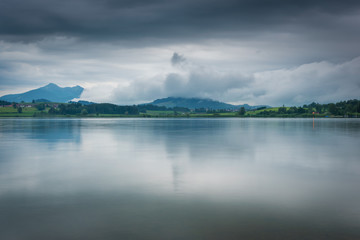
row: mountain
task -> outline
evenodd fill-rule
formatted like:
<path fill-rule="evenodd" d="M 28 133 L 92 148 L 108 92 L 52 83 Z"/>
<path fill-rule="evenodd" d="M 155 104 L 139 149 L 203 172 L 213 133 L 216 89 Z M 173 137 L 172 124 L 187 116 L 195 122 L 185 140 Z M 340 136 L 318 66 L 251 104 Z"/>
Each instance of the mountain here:
<path fill-rule="evenodd" d="M 79 98 L 85 88 L 79 86 L 71 87 L 66 87 L 62 88 L 53 83 L 51 83 L 45 86 L 24 93 L 16 94 L 11 94 L 0 97 L 0 100 L 11 102 L 22 102 L 20 101 L 28 102 L 32 102 L 32 100 L 45 99 L 52 102 L 67 102 L 75 98 Z"/>
<path fill-rule="evenodd" d="M 80 101 L 69 101 L 69 103 L 80 103 L 82 105 L 86 106 L 87 105 L 98 104 L 98 103 L 82 100 L 78 100 Z"/>
<path fill-rule="evenodd" d="M 223 102 L 217 101 L 211 99 L 195 98 L 191 98 L 171 97 L 167 97 L 169 98 L 158 99 L 148 104 L 150 104 L 158 106 L 164 106 L 169 108 L 178 107 L 183 107 L 191 109 L 196 109 L 203 108 L 216 110 L 219 109 L 226 109 L 235 110 L 239 109 L 243 107 L 247 110 L 255 109 L 261 107 L 265 107 L 263 106 L 249 106 L 248 104 L 240 105 L 236 105 L 228 104 Z"/>

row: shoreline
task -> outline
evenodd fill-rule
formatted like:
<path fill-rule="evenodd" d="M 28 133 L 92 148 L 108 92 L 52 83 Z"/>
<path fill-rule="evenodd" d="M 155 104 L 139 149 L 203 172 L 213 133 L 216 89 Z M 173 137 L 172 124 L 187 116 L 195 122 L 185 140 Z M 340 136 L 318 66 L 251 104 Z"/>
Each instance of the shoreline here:
<path fill-rule="evenodd" d="M 327 118 L 336 119 L 356 119 L 360 117 L 356 116 L 352 117 L 338 116 L 315 116 L 317 117 L 309 116 L 245 116 L 227 115 L 223 115 L 217 116 L 201 114 L 197 115 L 183 116 L 174 116 L 152 115 L 117 115 L 113 114 L 97 116 L 85 115 L 87 116 L 77 115 L 43 115 L 39 116 L 21 115 L 11 115 L 3 116 L 2 117 L 0 113 L 0 119 L 13 118 L 27 118 L 25 119 L 32 118 L 166 118 L 172 119 L 175 118 L 213 118 L 239 118 L 243 119 L 248 118 L 292 118 L 304 118 L 309 119 L 313 118 L 318 119 L 329 119 Z"/>

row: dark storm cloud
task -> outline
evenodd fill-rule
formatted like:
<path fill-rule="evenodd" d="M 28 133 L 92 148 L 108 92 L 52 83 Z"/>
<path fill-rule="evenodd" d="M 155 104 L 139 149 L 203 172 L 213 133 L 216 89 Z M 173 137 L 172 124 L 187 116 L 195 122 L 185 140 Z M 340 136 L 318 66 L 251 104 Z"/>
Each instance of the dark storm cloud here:
<path fill-rule="evenodd" d="M 0 33 L 2 38 L 7 40 L 28 41 L 50 35 L 76 36 L 86 40 L 107 39 L 115 39 L 126 40 L 147 38 L 152 39 L 164 39 L 176 41 L 190 39 L 213 37 L 245 36 L 262 31 L 295 31 L 299 28 L 307 27 L 313 29 L 335 31 L 331 27 L 343 16 L 355 14 L 359 11 L 360 1 L 334 1 L 316 0 L 312 1 L 252 0 L 227 0 L 223 1 L 207 0 L 189 1 L 191 0 L 167 1 L 160 0 L 152 1 L 136 0 L 132 1 L 98 0 L 61 1 L 53 0 L 2 0 L 0 4 Z M 335 30 L 358 36 L 359 30 L 342 28 Z"/>
<path fill-rule="evenodd" d="M 30 86 L 46 84 L 50 81 L 65 85 L 70 85 L 86 83 L 94 90 L 94 95 L 88 90 L 89 96 L 105 96 L 98 92 L 102 83 L 116 89 L 114 96 L 118 103 L 125 101 L 150 100 L 171 95 L 208 97 L 231 102 L 247 101 L 261 104 L 306 103 L 312 99 L 323 101 L 335 99 L 346 99 L 358 95 L 359 58 L 360 54 L 360 1 L 356 0 L 224 0 L 85 0 L 0 0 L 0 92 L 17 85 Z"/>
<path fill-rule="evenodd" d="M 181 55 L 175 52 L 172 57 L 171 60 L 171 64 L 174 66 L 178 65 L 186 61 L 186 59 Z"/>

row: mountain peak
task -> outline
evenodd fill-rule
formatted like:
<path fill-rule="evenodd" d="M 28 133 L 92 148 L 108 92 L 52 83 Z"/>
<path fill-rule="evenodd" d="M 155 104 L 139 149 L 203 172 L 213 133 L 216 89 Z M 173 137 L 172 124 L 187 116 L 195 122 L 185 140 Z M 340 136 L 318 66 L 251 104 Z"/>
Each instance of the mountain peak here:
<path fill-rule="evenodd" d="M 50 83 L 45 86 L 35 89 L 29 91 L 24 93 L 6 95 L 1 97 L 0 100 L 3 100 L 11 102 L 20 102 L 22 101 L 27 102 L 31 102 L 32 100 L 43 99 L 47 99 L 53 102 L 67 102 L 75 98 L 79 98 L 84 90 L 81 86 L 71 87 L 65 87 L 63 88 L 53 83 Z"/>
<path fill-rule="evenodd" d="M 59 86 L 53 83 L 50 83 L 45 86 L 41 88 L 61 88 Z"/>

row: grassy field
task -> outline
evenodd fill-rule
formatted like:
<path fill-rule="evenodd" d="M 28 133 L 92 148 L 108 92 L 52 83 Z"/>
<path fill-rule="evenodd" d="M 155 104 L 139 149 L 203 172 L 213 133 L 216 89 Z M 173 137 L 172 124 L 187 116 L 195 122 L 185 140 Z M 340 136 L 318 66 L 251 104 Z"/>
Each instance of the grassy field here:
<path fill-rule="evenodd" d="M 246 114 L 247 115 L 249 116 L 259 114 L 260 112 L 269 111 L 273 111 L 278 112 L 278 109 L 281 107 L 274 107 L 272 108 L 268 108 L 259 110 L 251 111 L 247 111 Z M 290 108 L 291 107 L 286 107 L 286 110 L 289 110 Z"/>
<path fill-rule="evenodd" d="M 31 107 L 22 109 L 22 113 L 18 113 L 18 111 L 16 108 L 10 107 L 1 107 L 0 110 L 0 117 L 32 117 L 35 113 L 40 112 L 40 111 L 35 108 Z"/>
<path fill-rule="evenodd" d="M 173 115 L 174 113 L 174 111 L 158 111 L 152 110 L 148 110 L 147 109 L 146 114 L 153 115 L 161 115 L 159 116 Z"/>
<path fill-rule="evenodd" d="M 190 117 L 233 117 L 240 116 L 235 112 L 228 112 L 226 113 L 192 113 L 191 112 Z"/>

